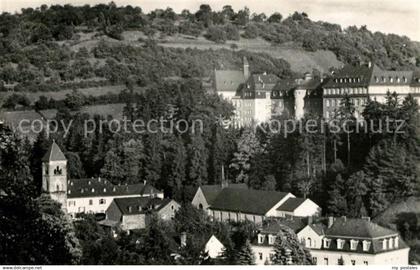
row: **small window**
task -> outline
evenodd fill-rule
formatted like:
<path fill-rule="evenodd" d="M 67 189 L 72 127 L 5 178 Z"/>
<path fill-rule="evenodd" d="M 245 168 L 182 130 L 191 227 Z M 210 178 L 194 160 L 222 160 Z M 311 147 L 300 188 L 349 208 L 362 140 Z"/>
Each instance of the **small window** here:
<path fill-rule="evenodd" d="M 356 264 L 356 261 L 355 260 L 351 260 L 351 264 L 354 265 Z"/>
<path fill-rule="evenodd" d="M 328 258 L 324 258 L 324 265 L 329 265 L 329 263 Z"/>
<path fill-rule="evenodd" d="M 339 249 L 343 249 L 343 248 L 345 241 L 346 240 L 341 239 L 337 239 L 337 248 Z"/>
<path fill-rule="evenodd" d="M 265 236 L 261 234 L 259 234 L 258 237 L 258 243 L 261 244 L 265 241 L 264 240 Z"/>
<path fill-rule="evenodd" d="M 371 244 L 371 242 L 369 241 L 365 241 L 367 240 L 363 241 L 363 251 L 367 251 L 365 252 L 369 251 Z"/>
<path fill-rule="evenodd" d="M 106 202 L 106 200 L 104 199 L 100 199 L 99 202 L 99 204 L 105 204 Z"/>
<path fill-rule="evenodd" d="M 259 256 L 259 260 L 263 260 L 263 255 L 260 251 Z"/>
<path fill-rule="evenodd" d="M 89 205 L 93 205 L 93 200 L 91 198 L 89 201 Z"/>
<path fill-rule="evenodd" d="M 325 248 L 329 248 L 330 247 L 331 239 L 329 239 L 325 238 L 324 241 L 324 246 Z"/>
<path fill-rule="evenodd" d="M 368 265 L 368 261 L 364 261 L 364 265 Z"/>
<path fill-rule="evenodd" d="M 351 240 L 350 242 L 351 246 L 351 250 L 356 250 L 357 249 L 358 241 L 359 240 Z"/>
<path fill-rule="evenodd" d="M 317 257 L 312 257 L 313 266 L 314 265 L 318 264 L 317 263 Z"/>

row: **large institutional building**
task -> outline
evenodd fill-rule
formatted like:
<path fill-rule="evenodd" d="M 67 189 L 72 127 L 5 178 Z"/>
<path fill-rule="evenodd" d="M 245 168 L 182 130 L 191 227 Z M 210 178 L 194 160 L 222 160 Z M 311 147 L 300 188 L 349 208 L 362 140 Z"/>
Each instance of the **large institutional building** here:
<path fill-rule="evenodd" d="M 371 64 L 356 66 L 346 66 L 340 70 L 328 76 L 316 77 L 307 72 L 303 78 L 293 79 L 281 79 L 273 74 L 250 74 L 248 60 L 244 58 L 243 70 L 239 71 L 229 70 L 216 70 L 214 74 L 214 88 L 217 93 L 233 103 L 235 110 L 234 122 L 236 126 L 246 126 L 267 121 L 276 116 L 284 116 L 297 119 L 301 119 L 304 115 L 309 113 L 329 119 L 333 118 L 342 98 L 347 94 L 351 99 L 356 109 L 356 117 L 360 117 L 364 107 L 370 98 L 379 102 L 383 102 L 388 92 L 395 92 L 402 97 L 411 94 L 420 102 L 420 75 L 412 71 L 385 71 L 376 66 Z"/>

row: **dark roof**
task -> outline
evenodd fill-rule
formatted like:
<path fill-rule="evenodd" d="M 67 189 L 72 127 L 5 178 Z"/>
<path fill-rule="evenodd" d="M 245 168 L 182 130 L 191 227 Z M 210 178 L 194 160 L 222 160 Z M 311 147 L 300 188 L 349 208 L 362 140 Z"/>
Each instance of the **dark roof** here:
<path fill-rule="evenodd" d="M 273 74 L 269 74 L 263 73 L 265 74 L 253 74 L 252 77 L 253 82 L 256 84 L 258 83 L 263 84 L 263 83 L 267 85 L 268 84 L 276 84 L 279 79 L 279 77 Z"/>
<path fill-rule="evenodd" d="M 246 80 L 243 71 L 229 70 L 215 70 L 215 83 L 216 91 L 227 91 L 236 92 L 242 83 L 243 84 Z"/>
<path fill-rule="evenodd" d="M 342 252 L 359 253 L 376 254 L 389 251 L 392 250 L 402 249 L 407 248 L 407 244 L 399 237 L 399 239 L 398 248 L 388 249 L 388 248 L 384 250 L 382 244 L 383 239 L 376 239 L 366 240 L 371 242 L 371 244 L 369 248 L 369 250 L 365 251 L 363 249 L 363 240 L 357 239 L 359 241 L 355 250 L 352 250 L 350 247 L 351 244 L 350 239 L 342 239 L 343 240 L 345 241 L 343 246 L 342 249 L 338 249 L 337 246 L 337 239 L 341 239 L 342 238 L 328 238 L 331 239 L 330 245 L 327 249 L 323 244 L 321 248 L 323 250 L 325 250 Z"/>
<path fill-rule="evenodd" d="M 277 210 L 282 211 L 292 212 L 302 204 L 306 199 L 302 198 L 289 198 L 281 205 L 277 208 Z"/>
<path fill-rule="evenodd" d="M 379 69 L 377 66 L 374 66 L 370 82 L 371 85 L 408 85 L 411 83 L 413 75 L 413 71 L 387 71 Z M 391 81 L 392 78 L 392 83 Z"/>
<path fill-rule="evenodd" d="M 219 184 L 217 185 L 203 185 L 199 187 L 202 191 L 205 197 L 208 204 L 211 205 L 216 197 L 217 197 L 222 189 L 221 185 Z M 246 189 L 248 188 L 246 184 L 230 184 L 229 182 L 228 186 L 229 188 L 233 188 Z"/>
<path fill-rule="evenodd" d="M 219 194 L 214 201 L 210 208 L 210 209 L 214 210 L 218 210 L 263 215 L 265 214 L 272 208 L 282 199 L 289 193 L 270 191 L 265 191 L 248 189 L 244 189 L 224 188 Z"/>
<path fill-rule="evenodd" d="M 118 208 L 119 208 L 123 215 L 129 215 L 144 214 L 150 211 L 158 211 L 168 204 L 168 203 L 172 201 L 171 199 L 165 199 L 146 197 L 130 197 L 126 198 L 115 198 L 114 201 Z"/>
<path fill-rule="evenodd" d="M 398 234 L 395 231 L 388 229 L 370 221 L 365 219 L 345 218 L 336 218 L 332 226 L 325 231 L 326 236 L 352 237 L 367 238 L 372 238 L 383 237 Z"/>
<path fill-rule="evenodd" d="M 50 146 L 46 153 L 42 159 L 42 161 L 65 161 L 67 160 L 65 156 L 59 147 L 54 141 Z"/>
<path fill-rule="evenodd" d="M 293 230 L 295 233 L 299 231 L 305 227 L 306 223 L 305 218 L 299 217 L 288 217 L 286 218 L 273 218 L 267 219 L 264 223 L 264 224 L 260 230 L 261 233 L 266 234 L 277 234 L 280 230 L 282 225 L 286 226 Z"/>
<path fill-rule="evenodd" d="M 113 196 L 132 195 L 136 195 L 143 196 L 141 195 L 163 193 L 152 186 L 148 184 L 144 184 L 116 185 L 105 179 L 101 178 L 87 178 L 85 179 L 72 179 L 68 180 L 68 192 L 67 196 L 70 198 L 86 197 Z"/>

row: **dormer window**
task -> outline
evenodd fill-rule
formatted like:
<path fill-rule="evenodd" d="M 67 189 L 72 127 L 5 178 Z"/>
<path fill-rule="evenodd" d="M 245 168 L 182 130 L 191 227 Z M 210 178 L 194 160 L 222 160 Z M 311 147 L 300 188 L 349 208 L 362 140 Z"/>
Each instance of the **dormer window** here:
<path fill-rule="evenodd" d="M 360 241 L 356 240 L 353 240 L 353 238 L 350 242 L 350 246 L 351 250 L 356 250 L 357 248 L 358 242 Z"/>
<path fill-rule="evenodd" d="M 325 249 L 326 248 L 329 248 L 330 247 L 331 239 L 324 238 L 323 240 L 324 244 Z"/>
<path fill-rule="evenodd" d="M 258 243 L 261 244 L 265 241 L 264 240 L 265 236 L 262 234 L 258 234 Z"/>
<path fill-rule="evenodd" d="M 104 187 L 103 192 L 106 192 L 108 190 L 105 188 Z"/>
<path fill-rule="evenodd" d="M 393 77 L 389 77 L 389 82 L 392 83 L 393 83 Z"/>
<path fill-rule="evenodd" d="M 84 189 L 81 189 L 80 192 L 83 193 L 84 193 Z"/>
<path fill-rule="evenodd" d="M 397 248 L 399 247 L 399 238 L 397 235 L 394 239 L 394 247 Z"/>
<path fill-rule="evenodd" d="M 398 76 L 397 78 L 397 82 L 400 83 L 401 80 Z"/>
<path fill-rule="evenodd" d="M 93 189 L 92 187 L 91 192 L 94 193 L 95 191 L 94 187 Z"/>
<path fill-rule="evenodd" d="M 407 81 L 407 79 L 404 75 L 403 80 L 405 84 Z"/>
<path fill-rule="evenodd" d="M 343 249 L 343 248 L 345 242 L 345 240 L 341 239 L 337 239 L 337 249 Z"/>
<path fill-rule="evenodd" d="M 375 82 L 378 83 L 379 83 L 379 79 L 376 75 L 375 77 Z"/>
<path fill-rule="evenodd" d="M 382 82 L 386 82 L 386 80 L 384 76 L 381 77 L 382 81 Z"/>
<path fill-rule="evenodd" d="M 368 241 L 364 240 L 363 243 L 363 251 L 368 252 L 370 248 L 371 244 L 371 241 Z"/>
<path fill-rule="evenodd" d="M 116 187 L 113 187 L 113 192 L 117 191 L 116 190 Z"/>
<path fill-rule="evenodd" d="M 132 206 L 128 206 L 128 212 L 131 213 L 132 211 Z"/>

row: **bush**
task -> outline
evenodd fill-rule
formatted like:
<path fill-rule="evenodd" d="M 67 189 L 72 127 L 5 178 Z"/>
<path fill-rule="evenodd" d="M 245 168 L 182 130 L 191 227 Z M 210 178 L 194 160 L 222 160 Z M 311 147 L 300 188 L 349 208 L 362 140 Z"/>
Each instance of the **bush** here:
<path fill-rule="evenodd" d="M 249 24 L 245 29 L 245 31 L 242 36 L 245 38 L 250 39 L 254 39 L 258 37 L 259 35 L 260 30 L 259 29 L 255 24 Z"/>
<path fill-rule="evenodd" d="M 212 26 L 210 27 L 209 27 L 205 36 L 207 39 L 217 43 L 225 43 L 227 39 L 227 36 L 225 31 L 223 28 L 216 26 Z"/>

